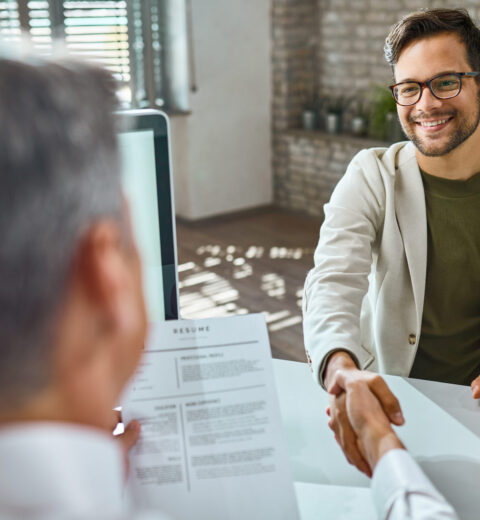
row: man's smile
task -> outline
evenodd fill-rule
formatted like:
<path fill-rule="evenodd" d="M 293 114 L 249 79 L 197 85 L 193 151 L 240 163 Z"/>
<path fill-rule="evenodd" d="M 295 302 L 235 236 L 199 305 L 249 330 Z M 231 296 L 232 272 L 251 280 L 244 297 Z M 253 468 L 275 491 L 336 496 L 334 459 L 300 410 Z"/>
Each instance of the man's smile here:
<path fill-rule="evenodd" d="M 447 127 L 449 123 L 453 120 L 454 116 L 452 115 L 448 116 L 444 115 L 439 117 L 433 118 L 423 118 L 416 120 L 410 120 L 418 127 L 420 127 L 423 132 L 429 134 L 437 133 Z"/>
<path fill-rule="evenodd" d="M 432 127 L 441 125 L 447 122 L 449 120 L 447 119 L 441 119 L 443 120 L 429 121 L 421 121 L 417 124 L 419 124 L 423 127 Z"/>

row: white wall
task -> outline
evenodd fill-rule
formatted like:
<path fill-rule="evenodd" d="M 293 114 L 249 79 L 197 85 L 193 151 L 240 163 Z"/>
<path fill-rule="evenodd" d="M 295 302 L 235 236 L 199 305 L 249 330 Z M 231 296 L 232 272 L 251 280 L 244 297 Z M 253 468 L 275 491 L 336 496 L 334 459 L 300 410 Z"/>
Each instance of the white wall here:
<path fill-rule="evenodd" d="M 191 115 L 171 117 L 176 213 L 187 219 L 197 219 L 272 203 L 270 115 L 271 92 L 270 83 L 270 0 L 192 0 L 192 9 L 195 62 L 198 91 L 191 94 Z"/>

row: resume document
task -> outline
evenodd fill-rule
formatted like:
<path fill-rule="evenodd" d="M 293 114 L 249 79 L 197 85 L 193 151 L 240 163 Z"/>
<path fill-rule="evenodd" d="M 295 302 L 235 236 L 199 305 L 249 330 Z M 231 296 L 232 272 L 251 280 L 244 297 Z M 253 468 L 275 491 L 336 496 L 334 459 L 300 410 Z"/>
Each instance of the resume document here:
<path fill-rule="evenodd" d="M 124 423 L 136 418 L 142 425 L 140 440 L 130 453 L 130 475 L 128 484 L 136 504 L 150 508 L 158 508 L 177 520 L 212 520 L 216 519 L 249 520 L 272 518 L 294 520 L 299 519 L 275 387 L 267 328 L 262 314 L 198 320 L 166 321 L 153 325 L 141 364 L 123 400 L 122 406 Z"/>

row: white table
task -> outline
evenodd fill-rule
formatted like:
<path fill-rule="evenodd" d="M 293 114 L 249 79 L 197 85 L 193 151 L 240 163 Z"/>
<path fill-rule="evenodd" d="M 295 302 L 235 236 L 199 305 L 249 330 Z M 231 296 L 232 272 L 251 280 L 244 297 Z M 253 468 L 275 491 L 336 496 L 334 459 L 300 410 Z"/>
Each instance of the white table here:
<path fill-rule="evenodd" d="M 296 486 L 302 520 L 325 518 L 329 520 L 372 520 L 375 516 L 369 490 L 370 480 L 347 463 L 328 426 L 325 411 L 328 401 L 327 395 L 314 381 L 307 364 L 278 360 L 274 360 L 274 370 L 293 476 Z M 400 401 L 406 421 L 405 425 L 397 429 L 398 435 L 435 485 L 455 508 L 461 520 L 478 520 L 480 516 L 480 458 L 480 403 L 473 400 L 468 387 L 389 376 L 385 376 L 385 380 Z"/>

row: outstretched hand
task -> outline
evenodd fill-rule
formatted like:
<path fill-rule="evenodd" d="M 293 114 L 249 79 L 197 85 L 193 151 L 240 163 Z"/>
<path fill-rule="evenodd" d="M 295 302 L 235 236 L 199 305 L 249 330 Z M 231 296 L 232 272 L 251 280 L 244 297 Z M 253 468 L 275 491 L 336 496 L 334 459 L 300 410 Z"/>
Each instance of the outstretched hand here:
<path fill-rule="evenodd" d="M 330 404 L 327 408 L 326 412 L 329 417 L 328 425 L 333 432 L 336 440 L 343 452 L 348 462 L 356 467 L 360 471 L 369 477 L 373 476 L 370 466 L 360 451 L 357 440 L 357 436 L 348 418 L 347 412 L 346 393 L 337 396 L 330 396 Z"/>
<path fill-rule="evenodd" d="M 479 399 L 480 397 L 480 376 L 478 376 L 478 377 L 474 379 L 472 383 L 471 382 L 472 395 L 474 399 Z"/>
<path fill-rule="evenodd" d="M 384 380 L 378 374 L 359 370 L 355 368 L 337 370 L 330 382 L 328 390 L 331 395 L 330 405 L 326 412 L 330 416 L 329 425 L 334 432 L 336 439 L 349 462 L 370 477 L 378 459 L 376 442 L 387 435 L 390 439 L 391 433 L 402 447 L 389 424 L 402 425 L 404 420 L 398 400 L 390 390 Z"/>

